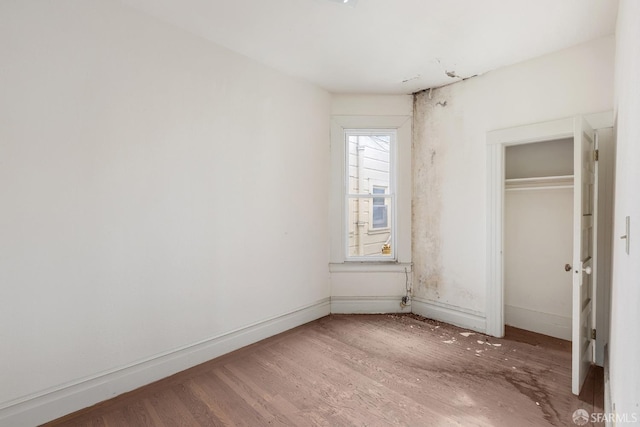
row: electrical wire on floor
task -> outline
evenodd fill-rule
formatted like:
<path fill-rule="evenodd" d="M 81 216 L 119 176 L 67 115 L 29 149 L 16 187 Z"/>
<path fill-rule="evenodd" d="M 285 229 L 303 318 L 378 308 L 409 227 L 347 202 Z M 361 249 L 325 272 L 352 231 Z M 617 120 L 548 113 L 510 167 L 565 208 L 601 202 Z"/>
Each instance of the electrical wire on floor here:
<path fill-rule="evenodd" d="M 405 296 L 402 297 L 401 302 L 401 307 L 403 308 L 411 304 L 411 286 L 409 282 L 409 280 L 408 271 L 406 267 L 404 268 L 405 274 L 405 288 L 406 292 Z"/>

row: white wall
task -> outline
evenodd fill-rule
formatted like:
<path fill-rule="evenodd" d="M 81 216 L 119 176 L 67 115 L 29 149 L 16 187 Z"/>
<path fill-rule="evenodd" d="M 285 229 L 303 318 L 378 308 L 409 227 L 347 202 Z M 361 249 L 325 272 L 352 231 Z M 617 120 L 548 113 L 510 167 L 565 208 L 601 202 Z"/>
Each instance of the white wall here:
<path fill-rule="evenodd" d="M 592 42 L 501 69 L 455 84 L 416 95 L 414 115 L 413 219 L 414 305 L 417 299 L 426 305 L 424 313 L 447 314 L 448 320 L 483 330 L 485 316 L 487 227 L 486 208 L 487 167 L 486 162 L 486 132 L 491 130 L 563 118 L 577 114 L 603 111 L 612 109 L 614 38 L 607 37 Z"/>
<path fill-rule="evenodd" d="M 505 179 L 513 179 L 543 177 L 566 176 L 573 174 L 573 138 L 566 138 L 566 139 L 508 146 L 505 151 Z"/>
<path fill-rule="evenodd" d="M 640 424 L 640 371 L 638 367 L 640 355 L 640 194 L 638 187 L 640 180 L 640 143 L 640 129 L 637 124 L 640 113 L 640 38 L 640 2 L 633 0 L 620 0 L 616 39 L 616 138 L 617 142 L 613 250 L 613 266 L 611 316 L 610 361 L 610 380 L 612 409 L 619 415 L 630 417 L 635 413 L 636 425 Z M 628 255 L 625 250 L 625 241 L 619 238 L 626 234 L 625 219 L 630 216 L 630 250 Z"/>
<path fill-rule="evenodd" d="M 572 274 L 562 269 L 565 263 L 572 264 L 573 236 L 573 188 L 548 189 L 530 188 L 506 192 L 504 201 L 505 205 L 504 222 L 505 243 L 504 248 L 504 282 L 505 324 L 571 341 L 572 297 Z"/>
<path fill-rule="evenodd" d="M 361 313 L 410 311 L 411 307 L 401 307 L 400 300 L 406 293 L 407 282 L 411 286 L 411 136 L 413 97 L 409 95 L 394 96 L 356 95 L 333 95 L 331 105 L 332 124 L 331 185 L 331 206 L 330 210 L 331 224 L 331 311 L 339 313 Z M 397 128 L 397 176 L 396 183 L 397 199 L 396 203 L 397 211 L 396 262 L 345 262 L 343 229 L 344 231 L 343 195 L 344 138 L 343 133 L 344 128 Z"/>
<path fill-rule="evenodd" d="M 72 403 L 50 403 L 85 384 L 110 381 L 145 363 L 154 368 L 126 386 L 132 388 L 221 352 L 219 348 L 186 355 L 177 362 L 172 352 L 196 347 L 231 332 L 308 307 L 321 307 L 309 316 L 328 314 L 329 278 L 328 200 L 330 95 L 325 91 L 287 76 L 111 1 L 60 0 L 56 1 L 0 1 L 0 325 L 0 424 L 16 425 L 37 423 L 123 391 L 121 384 L 95 393 L 77 393 Z M 278 326 L 243 338 L 252 341 L 284 327 Z M 170 359 L 173 365 L 164 369 L 157 368 Z M 239 345 L 225 341 L 227 351 Z M 49 407 L 34 416 L 41 404 Z"/>

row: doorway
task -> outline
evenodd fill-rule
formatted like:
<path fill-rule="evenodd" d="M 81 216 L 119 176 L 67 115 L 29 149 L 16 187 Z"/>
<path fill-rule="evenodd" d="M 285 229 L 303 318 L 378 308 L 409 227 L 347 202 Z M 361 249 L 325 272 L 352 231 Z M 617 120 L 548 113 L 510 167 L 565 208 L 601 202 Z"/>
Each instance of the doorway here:
<path fill-rule="evenodd" d="M 602 353 L 608 339 L 608 328 L 599 331 L 596 340 L 593 325 L 607 323 L 609 312 L 607 295 L 610 291 L 610 244 L 612 227 L 608 211 L 594 221 L 597 215 L 587 215 L 582 206 L 582 200 L 591 201 L 599 194 L 607 195 L 614 179 L 610 172 L 606 182 L 584 181 L 592 167 L 596 152 L 592 150 L 597 146 L 597 134 L 590 128 L 602 130 L 611 135 L 606 128 L 613 126 L 613 113 L 609 111 L 584 117 L 580 116 L 547 122 L 487 132 L 487 290 L 486 333 L 499 337 L 504 336 L 505 312 L 505 191 L 506 181 L 505 160 L 507 147 L 511 146 L 552 141 L 573 138 L 575 147 L 580 147 L 574 153 L 574 188 L 572 269 L 573 273 L 572 294 L 573 387 L 573 393 L 578 393 L 589 365 L 595 360 L 597 364 L 602 365 Z M 600 169 L 604 166 L 612 172 L 614 141 L 611 137 L 606 143 L 606 159 L 600 159 Z M 594 254 L 593 258 L 583 250 L 586 235 L 599 235 L 598 244 L 593 246 Z M 594 187 L 598 190 L 587 196 L 585 190 Z M 594 290 L 596 275 L 601 285 Z M 601 204 L 596 198 L 595 203 L 587 203 L 595 206 Z M 582 286 L 586 283 L 589 291 Z M 604 291 L 605 298 L 600 297 Z M 595 251 L 600 255 L 597 259 Z"/>
<path fill-rule="evenodd" d="M 573 240 L 573 138 L 505 146 L 504 223 L 504 320 L 505 325 L 571 341 L 572 337 L 572 277 L 571 268 L 564 268 L 572 263 Z"/>

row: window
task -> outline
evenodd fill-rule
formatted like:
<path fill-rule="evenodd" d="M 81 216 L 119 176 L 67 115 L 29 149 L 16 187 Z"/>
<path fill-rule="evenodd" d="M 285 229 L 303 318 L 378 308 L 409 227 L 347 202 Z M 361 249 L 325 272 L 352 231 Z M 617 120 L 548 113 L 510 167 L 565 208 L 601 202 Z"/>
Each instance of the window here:
<path fill-rule="evenodd" d="M 394 222 L 393 218 L 394 206 L 394 155 L 396 135 L 396 130 L 347 129 L 344 133 L 345 141 L 345 201 L 347 260 L 393 260 L 395 255 L 394 246 Z"/>
<path fill-rule="evenodd" d="M 372 220 L 372 229 L 388 228 L 388 206 L 384 197 L 373 197 Z M 379 194 L 386 194 L 386 190 L 384 187 L 374 186 L 372 192 L 374 195 Z"/>
<path fill-rule="evenodd" d="M 332 273 L 340 271 L 373 273 L 404 272 L 405 266 L 411 272 L 411 153 L 412 119 L 410 115 L 399 114 L 392 116 L 377 115 L 371 116 L 333 115 L 331 119 L 331 146 L 330 219 L 330 268 Z M 362 173 L 358 174 L 358 165 L 362 165 Z M 385 211 L 387 227 L 383 227 Z M 383 202 L 386 208 L 379 208 Z M 411 108 L 407 102 L 407 112 Z M 374 209 L 376 214 L 374 225 Z"/>

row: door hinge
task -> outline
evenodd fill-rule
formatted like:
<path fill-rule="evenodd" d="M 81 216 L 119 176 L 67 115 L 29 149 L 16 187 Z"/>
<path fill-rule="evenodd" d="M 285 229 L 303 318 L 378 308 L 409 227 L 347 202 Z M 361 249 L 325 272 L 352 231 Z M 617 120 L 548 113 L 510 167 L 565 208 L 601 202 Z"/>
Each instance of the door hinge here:
<path fill-rule="evenodd" d="M 594 339 L 595 341 L 596 337 L 596 329 L 592 329 L 591 334 L 591 339 Z"/>
<path fill-rule="evenodd" d="M 599 160 L 599 151 L 597 148 L 594 152 L 594 160 L 597 161 Z"/>

